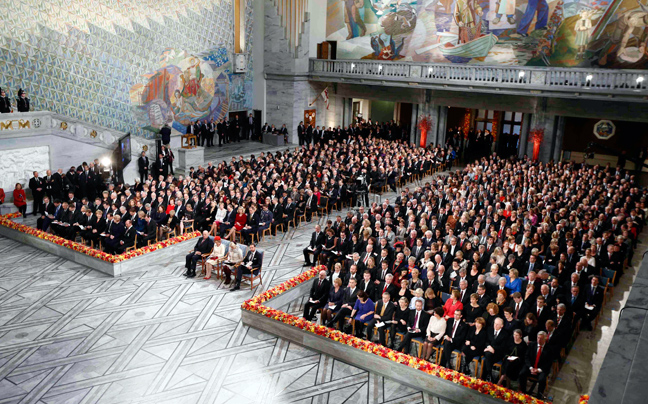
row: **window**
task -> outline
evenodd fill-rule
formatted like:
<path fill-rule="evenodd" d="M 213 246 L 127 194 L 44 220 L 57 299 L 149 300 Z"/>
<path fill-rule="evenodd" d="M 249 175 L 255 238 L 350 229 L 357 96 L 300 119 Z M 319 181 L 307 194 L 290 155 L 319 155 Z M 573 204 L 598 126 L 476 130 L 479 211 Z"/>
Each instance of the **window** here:
<path fill-rule="evenodd" d="M 503 124 L 502 129 L 502 133 L 515 134 L 520 135 L 523 118 L 523 113 L 519 112 L 509 112 L 507 110 L 504 114 Z"/>

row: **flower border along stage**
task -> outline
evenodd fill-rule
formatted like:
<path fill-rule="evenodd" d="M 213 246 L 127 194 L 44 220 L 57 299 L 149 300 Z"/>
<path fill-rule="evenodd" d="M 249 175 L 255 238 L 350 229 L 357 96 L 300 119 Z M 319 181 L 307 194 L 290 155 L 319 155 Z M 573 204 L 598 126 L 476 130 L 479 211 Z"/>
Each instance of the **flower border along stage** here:
<path fill-rule="evenodd" d="M 244 302 L 241 307 L 245 310 L 263 315 L 270 318 L 332 340 L 419 370 L 433 376 L 438 377 L 508 402 L 518 404 L 540 404 L 545 402 L 532 397 L 483 380 L 467 376 L 461 373 L 397 351 L 388 348 L 382 345 L 364 340 L 335 329 L 323 326 L 293 315 L 262 305 L 267 301 L 315 277 L 322 269 L 327 270 L 323 265 L 311 269 L 275 287 Z"/>
<path fill-rule="evenodd" d="M 22 216 L 17 212 L 0 216 L 0 225 L 20 232 L 28 235 L 36 237 L 73 250 L 80 253 L 114 264 L 147 254 L 152 252 L 199 236 L 201 232 L 195 232 L 189 233 L 134 250 L 118 255 L 112 255 L 76 242 L 68 240 L 64 238 L 12 221 L 11 219 Z"/>

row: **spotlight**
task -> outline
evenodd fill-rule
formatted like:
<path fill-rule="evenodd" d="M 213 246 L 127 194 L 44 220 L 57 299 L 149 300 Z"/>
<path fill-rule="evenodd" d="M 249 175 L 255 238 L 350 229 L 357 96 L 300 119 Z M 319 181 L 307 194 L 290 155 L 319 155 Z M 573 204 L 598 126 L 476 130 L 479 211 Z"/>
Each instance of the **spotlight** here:
<path fill-rule="evenodd" d="M 521 80 L 525 75 L 525 72 L 524 71 L 520 71 L 518 75 Z"/>
<path fill-rule="evenodd" d="M 105 167 L 107 168 L 110 167 L 111 163 L 111 161 L 109 157 L 103 157 L 101 160 L 101 164 Z"/>
<path fill-rule="evenodd" d="M 636 82 L 639 84 L 643 82 L 644 81 L 644 77 L 643 76 L 639 76 L 638 78 L 637 76 Z"/>
<path fill-rule="evenodd" d="M 593 79 L 593 75 L 590 74 L 586 76 L 586 81 L 589 82 Z"/>
<path fill-rule="evenodd" d="M 433 69 L 434 68 L 430 67 L 428 69 L 428 74 L 432 74 L 433 73 Z"/>
<path fill-rule="evenodd" d="M 351 69 L 354 69 L 355 68 L 355 64 L 353 63 L 351 63 Z"/>
<path fill-rule="evenodd" d="M 379 71 L 382 71 L 382 67 L 383 69 L 382 65 L 379 65 L 378 67 Z"/>

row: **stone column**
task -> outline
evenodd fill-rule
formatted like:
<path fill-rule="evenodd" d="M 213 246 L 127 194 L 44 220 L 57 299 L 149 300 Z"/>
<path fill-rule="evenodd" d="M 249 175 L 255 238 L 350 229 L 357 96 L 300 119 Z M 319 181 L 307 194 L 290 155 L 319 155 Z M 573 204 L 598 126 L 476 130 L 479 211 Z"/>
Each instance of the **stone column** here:
<path fill-rule="evenodd" d="M 561 157 L 562 146 L 564 137 L 565 125 L 566 120 L 564 116 L 558 116 L 556 123 L 556 134 L 554 138 L 552 159 L 558 162 Z"/>
<path fill-rule="evenodd" d="M 527 153 L 528 139 L 531 123 L 532 115 L 524 112 L 523 116 L 523 120 L 519 139 L 518 152 L 518 157 L 521 158 Z"/>
<path fill-rule="evenodd" d="M 409 141 L 416 145 L 420 144 L 420 134 L 418 128 L 418 120 L 420 115 L 420 109 L 419 104 L 412 104 L 412 108 L 411 123 Z"/>
<path fill-rule="evenodd" d="M 436 144 L 445 145 L 445 138 L 447 131 L 447 122 L 448 106 L 440 106 L 438 110 L 439 118 L 439 124 L 437 128 L 437 139 Z"/>

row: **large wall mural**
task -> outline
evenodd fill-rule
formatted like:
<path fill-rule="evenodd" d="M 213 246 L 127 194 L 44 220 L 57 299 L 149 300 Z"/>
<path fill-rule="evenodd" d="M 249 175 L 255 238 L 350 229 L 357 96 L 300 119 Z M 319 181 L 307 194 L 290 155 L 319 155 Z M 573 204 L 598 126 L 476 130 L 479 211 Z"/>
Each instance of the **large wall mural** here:
<path fill-rule="evenodd" d="M 155 102 L 161 109 L 148 114 L 150 121 L 144 122 L 139 100 L 133 101 L 132 88 L 138 84 L 147 85 L 146 75 L 160 73 L 159 79 L 178 73 L 170 67 L 165 74 L 160 71 L 162 63 L 177 67 L 183 74 L 189 69 L 190 82 L 181 91 L 181 99 L 176 99 L 174 93 L 166 94 L 168 108 L 177 108 L 179 116 L 193 116 L 206 107 L 209 111 L 215 98 L 230 103 L 222 107 L 226 110 L 241 110 L 250 108 L 252 97 L 252 56 L 248 62 L 248 73 L 229 79 L 229 95 L 215 94 L 226 85 L 213 77 L 211 68 L 223 69 L 233 52 L 234 41 L 233 2 L 225 0 L 177 0 L 173 2 L 146 0 L 129 2 L 106 0 L 89 1 L 45 2 L 38 0 L 9 0 L 0 14 L 0 86 L 14 96 L 18 88 L 26 89 L 32 101 L 32 109 L 51 111 L 120 131 L 129 131 L 141 136 L 153 137 L 152 125 L 165 110 L 161 102 Z M 245 13 L 246 51 L 252 54 L 252 0 L 247 0 Z M 204 76 L 199 85 L 197 80 L 192 81 L 197 67 Z M 147 104 L 160 96 L 153 91 L 147 95 Z M 191 57 L 197 58 L 199 66 L 189 68 Z M 153 90 L 161 87 L 148 85 Z"/>
<path fill-rule="evenodd" d="M 327 21 L 327 39 L 338 41 L 337 54 L 339 58 L 464 63 L 547 66 L 563 66 L 629 68 L 648 68 L 648 0 L 328 0 Z"/>
<path fill-rule="evenodd" d="M 202 55 L 190 55 L 187 51 L 165 50 L 161 58 L 160 68 L 153 72 L 142 76 L 145 82 L 133 85 L 130 90 L 130 96 L 134 106 L 133 111 L 139 124 L 145 129 L 156 131 L 165 123 L 171 123 L 174 129 L 183 132 L 188 124 L 197 120 L 219 119 L 227 116 L 230 104 L 230 94 L 231 66 L 226 48 L 220 48 Z M 247 101 L 243 97 L 243 104 Z"/>

